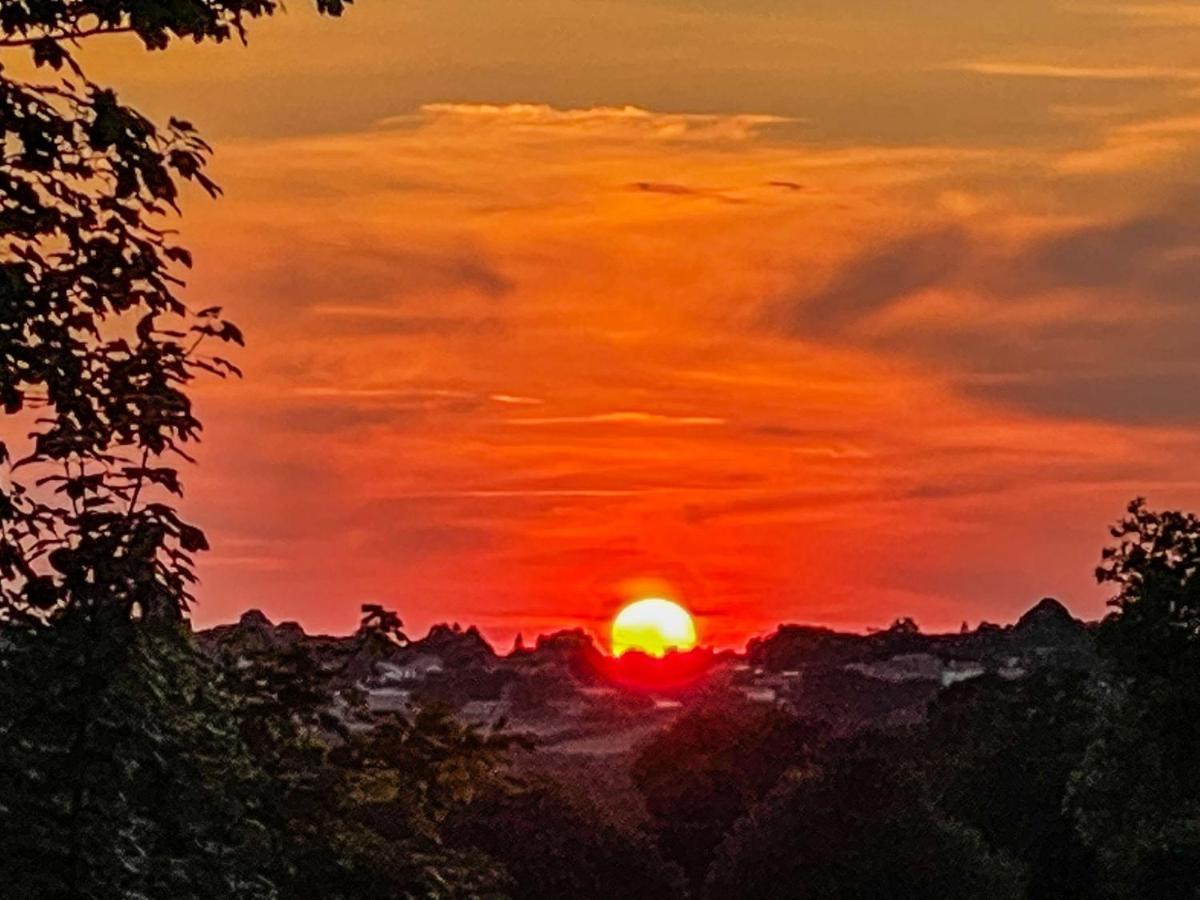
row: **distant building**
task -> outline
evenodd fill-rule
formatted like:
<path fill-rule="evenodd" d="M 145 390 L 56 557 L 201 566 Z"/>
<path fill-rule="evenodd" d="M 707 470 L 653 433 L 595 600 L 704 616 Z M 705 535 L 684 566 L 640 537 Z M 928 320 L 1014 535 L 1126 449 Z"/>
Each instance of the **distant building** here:
<path fill-rule="evenodd" d="M 1022 659 L 1016 656 L 1012 656 L 1007 658 L 997 670 L 997 674 L 1003 679 L 1008 680 L 1016 680 L 1024 677 L 1028 672 L 1027 668 L 1022 664 Z"/>
<path fill-rule="evenodd" d="M 618 694 L 617 688 L 609 686 L 582 686 L 576 689 L 580 695 L 590 698 L 603 698 L 612 697 Z"/>
<path fill-rule="evenodd" d="M 483 726 L 489 726 L 506 717 L 509 713 L 509 704 L 504 701 L 480 701 L 476 700 L 467 702 L 458 712 L 458 718 L 464 723 Z"/>
<path fill-rule="evenodd" d="M 764 687 L 748 687 L 743 689 L 744 696 L 752 702 L 761 703 L 775 703 L 777 696 L 776 689 Z"/>
<path fill-rule="evenodd" d="M 950 660 L 942 674 L 941 681 L 944 687 L 980 676 L 986 673 L 986 669 L 982 664 L 972 661 Z"/>
<path fill-rule="evenodd" d="M 380 680 L 385 683 L 398 683 L 421 682 L 431 675 L 442 673 L 445 669 L 444 663 L 441 657 L 431 654 L 423 654 L 398 663 L 379 663 L 378 668 Z"/>
<path fill-rule="evenodd" d="M 892 683 L 898 683 L 912 681 L 943 681 L 943 662 L 936 656 L 926 653 L 900 654 L 882 661 L 849 664 L 844 668 L 871 678 Z"/>
<path fill-rule="evenodd" d="M 391 687 L 375 687 L 365 689 L 367 696 L 367 707 L 374 712 L 410 712 L 413 708 L 410 691 Z"/>

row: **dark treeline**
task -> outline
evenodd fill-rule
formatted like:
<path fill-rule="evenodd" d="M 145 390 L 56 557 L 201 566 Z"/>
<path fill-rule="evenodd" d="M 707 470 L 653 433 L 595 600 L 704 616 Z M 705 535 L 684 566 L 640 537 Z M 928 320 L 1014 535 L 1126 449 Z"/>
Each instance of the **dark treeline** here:
<path fill-rule="evenodd" d="M 8 896 L 27 898 L 363 898 L 436 897 L 591 898 L 1192 898 L 1200 893 L 1199 782 L 1194 761 L 1200 745 L 1200 519 L 1180 513 L 1154 513 L 1137 502 L 1117 528 L 1098 575 L 1116 588 L 1113 611 L 1095 630 L 1101 663 L 1089 670 L 1046 668 L 1012 681 L 986 674 L 943 689 L 922 725 L 846 730 L 714 687 L 636 753 L 629 774 L 647 814 L 634 820 L 613 814 L 610 803 L 541 772 L 522 737 L 464 726 L 434 705 L 415 715 L 371 712 L 338 667 L 384 657 L 404 636 L 394 614 L 371 606 L 342 661 L 316 658 L 305 646 L 203 646 L 183 623 L 66 610 L 42 627 L 5 626 L 0 675 L 0 877 Z"/>

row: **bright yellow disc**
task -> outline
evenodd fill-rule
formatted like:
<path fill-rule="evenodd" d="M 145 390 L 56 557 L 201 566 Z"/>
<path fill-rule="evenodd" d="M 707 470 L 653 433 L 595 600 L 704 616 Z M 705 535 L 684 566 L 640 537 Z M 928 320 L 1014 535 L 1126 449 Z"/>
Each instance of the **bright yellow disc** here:
<path fill-rule="evenodd" d="M 612 623 L 612 653 L 617 657 L 630 650 L 638 650 L 653 656 L 664 656 L 669 649 L 688 650 L 696 645 L 696 630 L 692 616 L 680 605 L 672 601 L 660 598 L 649 598 L 634 602 L 621 609 Z"/>

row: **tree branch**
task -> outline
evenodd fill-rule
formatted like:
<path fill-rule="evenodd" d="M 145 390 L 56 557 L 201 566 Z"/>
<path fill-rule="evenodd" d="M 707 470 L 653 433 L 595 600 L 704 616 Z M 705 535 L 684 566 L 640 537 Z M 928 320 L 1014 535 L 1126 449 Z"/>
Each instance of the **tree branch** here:
<path fill-rule="evenodd" d="M 108 35 L 135 32 L 134 26 L 98 26 L 94 28 L 46 34 L 34 37 L 12 37 L 0 39 L 0 48 L 6 48 L 27 47 L 43 41 L 59 42 L 63 41 L 76 42 L 81 39 L 99 35 Z"/>

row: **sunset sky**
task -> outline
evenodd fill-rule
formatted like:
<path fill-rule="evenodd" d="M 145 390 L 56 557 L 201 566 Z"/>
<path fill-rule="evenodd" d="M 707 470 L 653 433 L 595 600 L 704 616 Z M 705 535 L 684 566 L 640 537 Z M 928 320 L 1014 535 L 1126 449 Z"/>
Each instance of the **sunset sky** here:
<path fill-rule="evenodd" d="M 198 624 L 231 620 L 250 605 L 318 632 L 353 629 L 361 602 L 387 603 L 418 633 L 437 620 L 477 624 L 503 648 L 514 636 L 581 624 L 600 635 L 617 607 L 638 595 L 670 595 L 696 612 L 702 641 L 734 646 L 784 620 L 860 629 L 912 615 L 927 631 L 1011 619 L 1047 593 L 1089 619 L 1102 613 L 1104 595 L 1091 578 L 1110 521 L 1139 493 L 1156 506 L 1200 507 L 1200 189 L 1200 4 L 965 0 L 530 0 L 523 2 L 361 0 L 341 21 L 326 20 L 295 0 L 286 15 L 252 28 L 249 47 L 181 47 L 150 57 L 122 37 L 93 42 L 82 58 L 146 113 L 191 119 L 217 149 L 212 171 L 227 193 L 218 203 L 191 196 L 182 230 L 198 261 L 187 295 L 199 307 L 219 302 L 247 333 L 243 382 L 204 384 L 197 401 L 207 429 L 198 469 L 189 472 L 188 508 L 215 546 L 203 561 Z"/>

